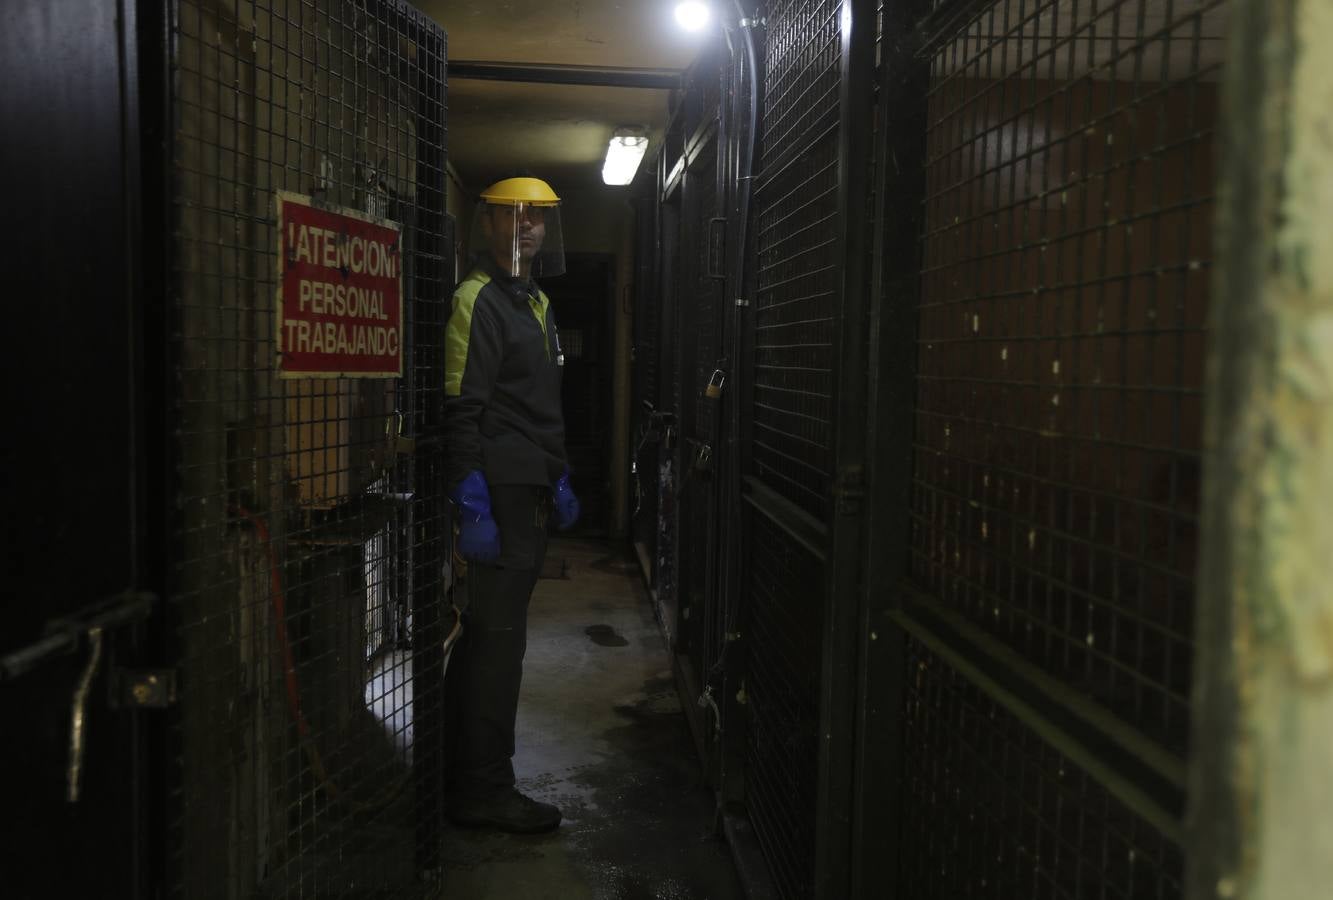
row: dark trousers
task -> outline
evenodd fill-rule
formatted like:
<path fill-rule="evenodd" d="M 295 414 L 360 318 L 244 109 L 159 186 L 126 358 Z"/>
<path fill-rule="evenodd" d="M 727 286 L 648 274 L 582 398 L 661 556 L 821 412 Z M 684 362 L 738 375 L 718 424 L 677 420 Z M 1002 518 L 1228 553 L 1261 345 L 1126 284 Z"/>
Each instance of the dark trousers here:
<path fill-rule="evenodd" d="M 551 495 L 546 487 L 518 485 L 494 485 L 490 488 L 493 514 L 499 528 L 501 553 L 495 564 L 468 563 L 467 607 L 463 615 L 463 631 L 452 651 L 445 678 L 446 726 L 446 788 L 451 792 L 483 793 L 512 786 L 515 722 L 526 644 L 527 609 L 546 554 L 546 525 Z"/>

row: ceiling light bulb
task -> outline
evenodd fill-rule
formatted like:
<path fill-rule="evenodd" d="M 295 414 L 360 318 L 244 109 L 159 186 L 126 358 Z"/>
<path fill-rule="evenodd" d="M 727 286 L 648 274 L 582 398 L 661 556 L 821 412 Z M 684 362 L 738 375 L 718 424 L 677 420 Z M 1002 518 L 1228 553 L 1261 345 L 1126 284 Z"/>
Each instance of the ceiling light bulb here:
<path fill-rule="evenodd" d="M 710 10 L 707 4 L 696 0 L 687 0 L 677 4 L 674 11 L 677 23 L 686 31 L 695 32 L 699 31 L 706 27 L 711 17 Z"/>
<path fill-rule="evenodd" d="M 648 146 L 649 138 L 628 129 L 618 129 L 609 142 L 602 173 L 604 183 L 610 185 L 626 185 L 631 183 Z"/>

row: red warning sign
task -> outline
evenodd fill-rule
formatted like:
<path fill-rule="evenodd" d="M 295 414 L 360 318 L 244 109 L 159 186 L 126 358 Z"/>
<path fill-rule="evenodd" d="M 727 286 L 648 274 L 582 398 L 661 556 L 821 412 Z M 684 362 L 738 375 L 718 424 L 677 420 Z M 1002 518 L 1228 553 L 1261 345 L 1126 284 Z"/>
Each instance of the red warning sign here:
<path fill-rule="evenodd" d="M 402 251 L 399 225 L 347 209 L 312 205 L 310 197 L 280 191 L 277 195 L 278 231 L 277 349 L 279 374 L 283 377 L 401 377 L 403 320 L 402 285 Z"/>

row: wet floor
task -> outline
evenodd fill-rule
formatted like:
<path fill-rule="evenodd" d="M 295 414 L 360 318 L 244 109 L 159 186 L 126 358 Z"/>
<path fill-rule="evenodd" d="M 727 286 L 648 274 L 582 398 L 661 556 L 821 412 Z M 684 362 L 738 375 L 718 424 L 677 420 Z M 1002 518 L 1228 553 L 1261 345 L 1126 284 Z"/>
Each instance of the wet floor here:
<path fill-rule="evenodd" d="M 452 900 L 740 900 L 744 895 L 725 845 L 715 836 L 712 792 L 702 785 L 693 746 L 672 682 L 669 658 L 632 560 L 611 555 L 603 542 L 559 539 L 551 544 L 550 554 L 567 562 L 564 578 L 541 579 L 533 596 L 515 762 L 521 790 L 561 808 L 566 820 L 555 834 L 536 836 L 515 836 L 450 828 L 445 835 L 445 896 Z"/>

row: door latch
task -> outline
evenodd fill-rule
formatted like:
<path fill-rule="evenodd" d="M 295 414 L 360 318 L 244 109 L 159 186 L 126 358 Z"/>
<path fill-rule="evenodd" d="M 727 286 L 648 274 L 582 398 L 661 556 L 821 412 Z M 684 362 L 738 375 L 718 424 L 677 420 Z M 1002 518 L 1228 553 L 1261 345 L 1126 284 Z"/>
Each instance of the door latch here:
<path fill-rule="evenodd" d="M 128 709 L 162 709 L 173 705 L 177 698 L 177 673 L 175 669 L 139 669 L 117 668 L 112 671 L 112 686 L 111 695 L 113 707 Z"/>
<path fill-rule="evenodd" d="M 90 648 L 89 657 L 75 689 L 71 711 L 71 724 L 69 754 L 67 766 L 67 803 L 77 803 L 80 796 L 86 741 L 87 704 L 92 684 L 101 661 L 103 645 L 103 630 L 101 626 L 94 626 L 88 630 L 87 635 Z"/>

